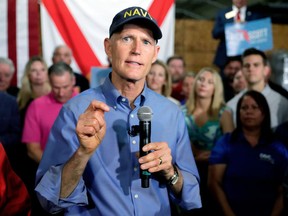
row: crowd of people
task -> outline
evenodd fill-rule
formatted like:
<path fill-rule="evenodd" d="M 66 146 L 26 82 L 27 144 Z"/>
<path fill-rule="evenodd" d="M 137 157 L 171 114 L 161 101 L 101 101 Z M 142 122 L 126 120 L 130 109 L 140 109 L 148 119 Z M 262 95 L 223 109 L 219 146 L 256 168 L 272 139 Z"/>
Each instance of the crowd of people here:
<path fill-rule="evenodd" d="M 88 79 L 71 69 L 72 51 L 67 45 L 58 45 L 52 54 L 52 65 L 48 66 L 40 56 L 31 57 L 25 67 L 20 88 L 11 86 L 11 81 L 15 70 L 13 62 L 7 58 L 0 58 L 0 189 L 0 215 L 112 215 L 247 216 L 285 215 L 288 211 L 288 111 L 287 91 L 269 80 L 272 71 L 266 53 L 251 46 L 240 55 L 228 57 L 223 46 L 225 39 L 223 27 L 225 23 L 249 21 L 263 16 L 250 11 L 246 0 L 232 0 L 233 6 L 220 12 L 216 19 L 212 35 L 221 39 L 214 63 L 195 72 L 186 70 L 185 58 L 178 55 L 171 56 L 165 62 L 158 59 L 159 47 L 157 43 L 162 37 L 162 33 L 156 21 L 141 7 L 131 7 L 118 12 L 112 21 L 109 31 L 109 37 L 104 39 L 104 49 L 111 64 L 111 71 L 104 81 L 95 88 L 90 88 Z M 152 113 L 144 113 L 147 122 L 151 122 L 151 141 L 140 150 L 148 153 L 143 156 L 138 153 L 140 144 L 139 109 L 146 106 L 152 109 Z M 140 174 L 149 175 L 149 188 L 142 188 Z M 231 10 L 239 11 L 239 17 L 225 18 L 225 14 Z"/>
<path fill-rule="evenodd" d="M 49 68 L 42 57 L 36 56 L 31 57 L 26 64 L 21 82 L 21 88 L 11 87 L 11 81 L 15 70 L 13 62 L 7 58 L 0 58 L 0 87 L 1 85 L 0 96 L 1 100 L 0 109 L 1 117 L 0 136 L 1 148 L 3 145 L 5 152 L 1 150 L 1 157 L 10 159 L 9 162 L 5 162 L 5 168 L 13 170 L 12 176 L 6 179 L 15 183 L 10 178 L 14 178 L 19 187 L 19 192 L 16 186 L 15 192 L 7 195 L 7 203 L 10 195 L 18 195 L 17 202 L 25 199 L 23 208 L 29 206 L 30 211 L 25 211 L 25 215 L 29 214 L 36 215 L 49 215 L 40 205 L 34 191 L 35 187 L 35 179 L 38 166 L 43 154 L 50 130 L 62 107 L 66 102 L 80 92 L 89 88 L 89 80 L 79 73 L 76 77 L 72 69 L 69 65 L 72 57 L 70 48 L 65 45 L 61 45 L 56 47 L 52 57 L 53 63 Z M 29 196 L 22 192 L 24 191 L 23 187 L 29 192 Z M 5 215 L 10 215 L 5 208 Z M 10 207 L 17 204 L 11 203 Z M 14 211 L 12 215 L 18 215 Z M 6 189 L 11 191 L 10 186 Z M 21 186 L 18 180 L 22 181 Z M 6 184 L 3 183 L 3 189 Z M 4 212 L 0 211 L 1 215 Z M 78 76 L 78 82 L 76 81 Z M 11 183 L 7 182 L 7 185 Z"/>

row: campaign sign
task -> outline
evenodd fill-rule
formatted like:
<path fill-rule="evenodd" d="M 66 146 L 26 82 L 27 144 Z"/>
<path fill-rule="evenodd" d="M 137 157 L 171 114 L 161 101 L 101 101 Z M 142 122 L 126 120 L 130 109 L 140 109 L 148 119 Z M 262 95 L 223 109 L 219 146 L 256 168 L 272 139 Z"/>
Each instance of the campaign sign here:
<path fill-rule="evenodd" d="M 243 51 L 249 48 L 253 47 L 263 51 L 270 50 L 273 48 L 273 43 L 271 23 L 271 18 L 262 19 L 241 23 L 229 23 L 225 25 L 225 34 L 226 40 L 227 56 L 231 56 L 242 55 Z"/>

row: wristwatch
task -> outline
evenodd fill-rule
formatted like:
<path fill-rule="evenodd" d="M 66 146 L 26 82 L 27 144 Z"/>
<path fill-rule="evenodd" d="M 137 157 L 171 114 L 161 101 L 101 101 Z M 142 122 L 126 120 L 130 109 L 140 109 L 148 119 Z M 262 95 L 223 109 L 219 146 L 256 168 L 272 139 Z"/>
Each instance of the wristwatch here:
<path fill-rule="evenodd" d="M 174 170 L 174 174 L 168 181 L 169 185 L 171 185 L 171 186 L 176 184 L 178 182 L 179 176 L 177 168 L 174 164 L 173 166 Z"/>

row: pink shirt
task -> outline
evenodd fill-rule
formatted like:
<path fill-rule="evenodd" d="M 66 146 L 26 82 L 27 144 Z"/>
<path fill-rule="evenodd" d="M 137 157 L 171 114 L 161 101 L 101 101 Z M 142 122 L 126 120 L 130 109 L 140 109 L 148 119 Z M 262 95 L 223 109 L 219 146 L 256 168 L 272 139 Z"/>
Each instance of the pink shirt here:
<path fill-rule="evenodd" d="M 40 143 L 42 151 L 44 150 L 46 145 L 47 140 L 51 129 L 61 109 L 63 104 L 55 100 L 52 93 L 47 94 L 49 95 L 42 96 L 32 101 L 28 108 L 26 113 L 23 131 L 22 140 L 23 143 L 29 143 L 33 142 Z M 77 93 L 73 92 L 74 97 Z"/>

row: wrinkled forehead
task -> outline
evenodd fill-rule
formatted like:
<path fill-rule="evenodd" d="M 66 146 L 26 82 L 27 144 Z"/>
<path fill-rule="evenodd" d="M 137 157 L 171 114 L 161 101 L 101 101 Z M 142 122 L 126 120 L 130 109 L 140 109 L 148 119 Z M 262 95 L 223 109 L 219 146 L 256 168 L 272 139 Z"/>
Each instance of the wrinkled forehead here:
<path fill-rule="evenodd" d="M 12 72 L 9 64 L 4 63 L 0 63 L 0 73 L 4 74 L 11 73 L 12 75 Z"/>
<path fill-rule="evenodd" d="M 60 47 L 56 49 L 54 53 L 54 55 L 67 54 L 71 55 L 72 52 L 71 51 L 68 47 Z"/>

